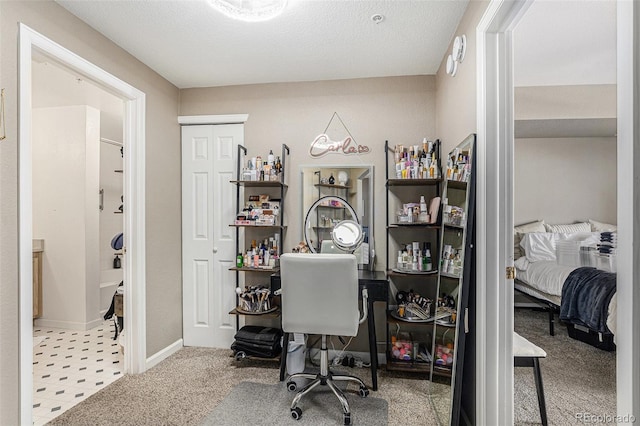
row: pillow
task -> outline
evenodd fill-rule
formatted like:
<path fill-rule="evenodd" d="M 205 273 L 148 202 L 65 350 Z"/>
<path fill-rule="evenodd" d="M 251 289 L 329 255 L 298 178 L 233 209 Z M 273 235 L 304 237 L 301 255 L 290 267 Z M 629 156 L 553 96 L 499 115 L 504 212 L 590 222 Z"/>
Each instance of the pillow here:
<path fill-rule="evenodd" d="M 545 224 L 546 232 L 559 233 L 568 233 L 587 232 L 591 232 L 591 225 L 586 222 L 580 222 L 582 223 L 565 224 L 551 225 Z"/>
<path fill-rule="evenodd" d="M 581 246 L 596 246 L 600 243 L 600 239 L 601 235 L 600 232 L 579 232 L 577 233 L 561 233 L 557 234 L 556 240 L 561 241 L 568 241 L 579 242 Z"/>
<path fill-rule="evenodd" d="M 588 220 L 588 221 L 591 227 L 591 231 L 596 232 L 617 232 L 617 227 L 616 225 L 599 222 L 591 219 Z"/>
<path fill-rule="evenodd" d="M 526 233 L 535 232 L 546 232 L 545 226 L 543 220 L 537 221 L 521 225 L 514 227 L 514 259 L 516 260 L 524 255 L 521 249 L 521 241 L 523 237 Z"/>
<path fill-rule="evenodd" d="M 527 260 L 530 262 L 534 262 L 546 260 L 556 261 L 556 241 L 558 237 L 555 233 L 536 233 L 527 233 L 523 238 L 521 242 L 522 247 Z"/>

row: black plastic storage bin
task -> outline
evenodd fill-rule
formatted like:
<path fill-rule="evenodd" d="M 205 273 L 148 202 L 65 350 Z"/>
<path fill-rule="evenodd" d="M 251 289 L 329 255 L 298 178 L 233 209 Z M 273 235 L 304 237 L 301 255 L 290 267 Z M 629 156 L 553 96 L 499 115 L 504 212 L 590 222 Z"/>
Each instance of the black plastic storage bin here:
<path fill-rule="evenodd" d="M 586 343 L 599 349 L 607 351 L 615 351 L 616 346 L 613 340 L 613 334 L 609 333 L 600 333 L 583 326 L 570 323 L 566 323 L 569 337 Z"/>

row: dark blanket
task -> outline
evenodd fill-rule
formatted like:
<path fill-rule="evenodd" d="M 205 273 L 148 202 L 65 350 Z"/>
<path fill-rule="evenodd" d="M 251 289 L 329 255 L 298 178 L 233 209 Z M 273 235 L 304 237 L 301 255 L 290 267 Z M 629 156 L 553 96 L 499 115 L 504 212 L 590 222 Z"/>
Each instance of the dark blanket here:
<path fill-rule="evenodd" d="M 560 312 L 561 320 L 585 326 L 592 330 L 603 333 L 611 333 L 606 325 L 609 303 L 616 290 L 616 274 L 589 267 L 580 267 L 571 272 L 563 284 Z"/>

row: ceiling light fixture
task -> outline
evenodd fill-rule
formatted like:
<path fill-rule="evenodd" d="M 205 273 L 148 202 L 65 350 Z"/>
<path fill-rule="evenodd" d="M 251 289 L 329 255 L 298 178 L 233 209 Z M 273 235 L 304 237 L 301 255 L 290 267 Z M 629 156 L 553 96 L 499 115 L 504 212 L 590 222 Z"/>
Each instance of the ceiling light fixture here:
<path fill-rule="evenodd" d="M 257 22 L 270 20 L 281 14 L 287 5 L 287 0 L 209 0 L 209 4 L 215 9 L 230 18 L 247 22 Z"/>

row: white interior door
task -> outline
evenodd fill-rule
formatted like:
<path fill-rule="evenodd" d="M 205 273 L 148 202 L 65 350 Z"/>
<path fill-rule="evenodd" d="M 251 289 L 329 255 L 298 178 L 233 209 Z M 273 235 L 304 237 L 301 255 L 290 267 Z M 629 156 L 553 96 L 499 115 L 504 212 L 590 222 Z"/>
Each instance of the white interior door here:
<path fill-rule="evenodd" d="M 234 206 L 235 188 L 229 181 L 233 180 L 237 145 L 243 143 L 243 124 L 182 126 L 182 197 L 183 297 L 183 340 L 185 346 L 197 346 L 227 348 L 231 345 L 235 331 L 235 316 L 229 315 L 229 311 L 235 306 L 235 282 L 233 272 L 228 269 L 234 265 L 235 255 L 235 229 L 229 226 L 235 216 Z"/>

